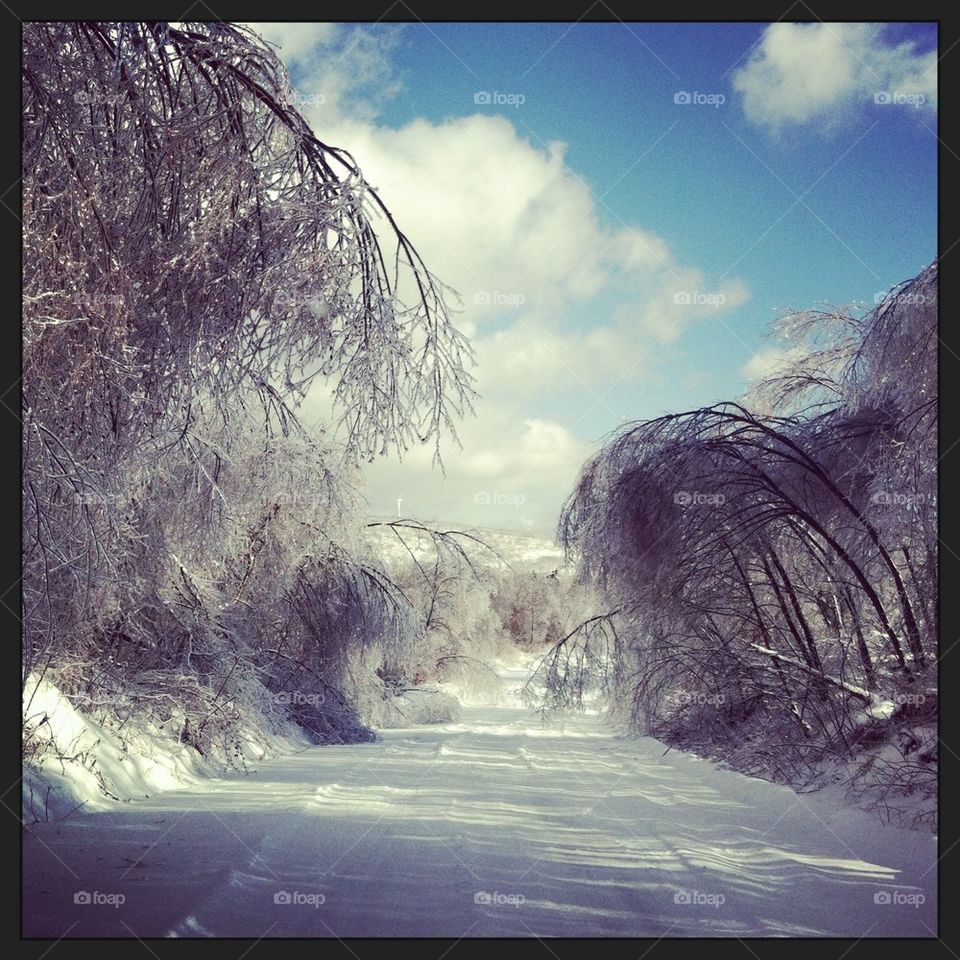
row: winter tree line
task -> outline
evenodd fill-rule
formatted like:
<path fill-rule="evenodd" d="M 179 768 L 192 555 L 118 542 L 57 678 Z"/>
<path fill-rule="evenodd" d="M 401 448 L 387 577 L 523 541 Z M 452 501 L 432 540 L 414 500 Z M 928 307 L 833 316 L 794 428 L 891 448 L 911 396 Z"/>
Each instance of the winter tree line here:
<path fill-rule="evenodd" d="M 42 677 L 54 682 L 76 707 L 124 722 L 143 713 L 207 756 L 241 757 L 243 730 L 274 730 L 293 719 L 320 742 L 366 739 L 387 719 L 396 685 L 426 679 L 493 685 L 488 661 L 505 645 L 559 635 L 567 586 L 530 575 L 514 577 L 474 536 L 403 521 L 388 526 L 410 556 L 390 569 L 376 553 L 357 486 L 357 465 L 365 459 L 437 443 L 471 406 L 471 348 L 452 323 L 444 291 L 347 152 L 321 142 L 294 107 L 289 80 L 275 53 L 246 29 L 219 23 L 69 23 L 25 24 L 23 76 L 23 668 L 26 757 L 50 747 L 30 699 Z M 331 393 L 339 418 L 321 435 L 298 422 L 297 406 L 316 383 Z"/>
<path fill-rule="evenodd" d="M 786 361 L 742 399 L 629 425 L 608 440 L 584 468 L 559 520 L 559 537 L 585 577 L 601 586 L 609 609 L 554 645 L 535 678 L 548 704 L 578 705 L 586 689 L 600 685 L 629 723 L 668 742 L 730 760 L 743 769 L 803 786 L 821 783 L 826 761 L 862 760 L 849 776 L 852 788 L 893 818 L 917 793 L 932 801 L 936 785 L 937 557 L 937 264 L 892 291 L 871 310 L 810 310 L 788 314 L 777 325 Z M 866 751 L 889 741 L 890 750 Z M 918 815 L 932 818 L 929 803 Z"/>

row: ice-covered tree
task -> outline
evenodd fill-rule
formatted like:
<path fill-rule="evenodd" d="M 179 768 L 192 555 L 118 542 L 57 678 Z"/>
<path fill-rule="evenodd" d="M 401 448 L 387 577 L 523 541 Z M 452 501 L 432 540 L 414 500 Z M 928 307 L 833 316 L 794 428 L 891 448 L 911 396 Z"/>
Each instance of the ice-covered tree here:
<path fill-rule="evenodd" d="M 275 53 L 246 28 L 215 22 L 75 22 L 26 23 L 23 53 L 23 485 L 25 674 L 74 659 L 96 679 L 123 668 L 128 675 L 188 665 L 217 697 L 241 676 L 275 682 L 285 657 L 335 687 L 342 679 L 344 651 L 364 632 L 389 634 L 403 618 L 403 601 L 338 513 L 349 501 L 350 470 L 355 461 L 438 441 L 471 406 L 470 347 L 451 322 L 443 290 L 347 151 L 325 143 L 295 108 L 290 81 Z M 337 413 L 324 438 L 308 438 L 296 420 L 297 403 L 319 382 L 332 393 Z"/>

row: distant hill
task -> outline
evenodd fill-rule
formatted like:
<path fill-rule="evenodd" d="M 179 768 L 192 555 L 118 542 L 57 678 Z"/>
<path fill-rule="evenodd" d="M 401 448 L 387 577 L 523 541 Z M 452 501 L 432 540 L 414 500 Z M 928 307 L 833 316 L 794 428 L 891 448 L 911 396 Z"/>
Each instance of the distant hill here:
<path fill-rule="evenodd" d="M 426 525 L 436 530 L 465 532 L 481 540 L 488 545 L 516 569 L 549 573 L 564 566 L 563 550 L 551 539 L 521 532 L 490 528 L 467 527 L 453 522 L 433 521 Z M 401 562 L 409 556 L 391 529 L 386 527 L 373 527 L 369 531 L 379 554 L 388 564 Z M 402 535 L 412 549 L 418 554 L 427 548 L 426 538 L 415 531 L 405 530 Z M 495 562 L 491 554 L 478 545 L 470 552 L 475 561 L 483 563 Z M 395 521 L 395 517 L 370 517 L 368 523 L 389 523 Z"/>

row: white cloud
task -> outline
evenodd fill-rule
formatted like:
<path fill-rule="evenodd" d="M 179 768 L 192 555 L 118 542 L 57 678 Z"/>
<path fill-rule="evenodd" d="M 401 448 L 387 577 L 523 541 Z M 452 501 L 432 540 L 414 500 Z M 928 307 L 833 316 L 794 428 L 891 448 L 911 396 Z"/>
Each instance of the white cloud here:
<path fill-rule="evenodd" d="M 749 61 L 733 75 L 733 87 L 742 97 L 743 108 L 749 120 L 776 131 L 793 124 L 815 123 L 828 129 L 843 120 L 855 107 L 869 105 L 870 109 L 934 110 L 937 100 L 937 51 L 920 54 L 911 42 L 891 46 L 882 39 L 882 25 L 861 23 L 775 23 L 768 26 Z"/>
<path fill-rule="evenodd" d="M 647 335 L 646 340 L 649 347 L 676 342 L 694 323 L 717 321 L 722 315 L 743 305 L 749 298 L 749 292 L 741 280 L 730 280 L 714 288 L 699 270 L 689 267 L 680 267 L 660 276 L 658 282 L 638 304 L 624 305 L 617 311 L 621 324 Z"/>
<path fill-rule="evenodd" d="M 755 381 L 763 379 L 775 373 L 783 371 L 786 367 L 800 356 L 802 351 L 798 348 L 764 347 L 757 351 L 744 365 L 741 370 L 742 375 L 749 380 Z"/>
<path fill-rule="evenodd" d="M 547 319 L 528 315 L 506 328 L 474 339 L 479 365 L 480 386 L 485 396 L 543 397 L 549 394 L 574 391 L 588 395 L 602 384 L 629 372 L 639 359 L 631 344 L 630 332 L 625 325 L 559 329 Z"/>
<path fill-rule="evenodd" d="M 418 450 L 402 468 L 388 460 L 379 460 L 365 468 L 368 496 L 375 510 L 391 511 L 398 497 L 403 499 L 402 513 L 419 519 L 453 521 L 479 527 L 517 527 L 550 533 L 555 527 L 559 510 L 592 448 L 574 436 L 565 426 L 550 419 L 519 416 L 508 404 L 482 402 L 476 418 L 464 423 L 461 433 L 465 449 L 445 455 L 446 475 L 430 469 L 428 456 Z"/>
<path fill-rule="evenodd" d="M 251 22 L 246 25 L 275 47 L 291 73 L 296 92 L 301 98 L 300 108 L 306 114 L 312 106 L 315 115 L 324 121 L 348 115 L 359 120 L 372 121 L 383 103 L 399 92 L 400 83 L 394 74 L 390 54 L 398 40 L 400 27 L 381 25 L 376 36 L 362 28 L 329 23 L 275 23 Z M 316 129 L 323 140 L 323 125 Z"/>
<path fill-rule="evenodd" d="M 481 318 L 498 310 L 498 303 L 521 302 L 527 309 L 554 310 L 571 298 L 585 298 L 597 293 L 605 279 L 610 242 L 599 226 L 590 189 L 565 166 L 560 143 L 540 150 L 519 135 L 511 122 L 502 117 L 473 115 L 434 124 L 419 119 L 397 130 L 346 120 L 333 122 L 317 107 L 309 118 L 350 148 L 369 182 L 377 188 L 435 273 L 460 292 L 471 316 Z"/>
<path fill-rule="evenodd" d="M 394 129 L 376 121 L 378 99 L 394 82 L 388 50 L 346 32 L 324 56 L 313 56 L 296 37 L 298 64 L 309 63 L 309 70 L 297 77 L 298 90 L 326 91 L 322 101 L 306 102 L 302 110 L 324 141 L 347 148 L 436 276 L 462 294 L 458 325 L 472 337 L 479 362 L 477 415 L 459 426 L 464 451 L 444 445 L 445 477 L 430 469 L 430 451 L 414 449 L 403 462 L 381 461 L 364 467 L 372 502 L 382 509 L 402 496 L 412 515 L 492 525 L 551 527 L 589 449 L 588 443 L 549 417 L 550 400 L 578 398 L 586 411 L 615 383 L 636 381 L 654 363 L 658 346 L 676 341 L 692 324 L 707 323 L 742 304 L 749 294 L 739 281 L 730 281 L 715 291 L 700 271 L 677 262 L 666 241 L 638 225 L 606 225 L 591 187 L 567 165 L 563 143 L 532 143 L 506 117 L 475 113 L 472 101 L 464 104 L 465 115 L 434 123 L 420 118 Z M 722 297 L 720 302 L 678 302 L 677 291 Z M 321 389 L 309 403 L 313 414 L 324 410 Z M 490 503 L 474 502 L 475 493 L 490 493 Z M 514 500 L 498 503 L 495 493 Z M 338 59 L 339 49 L 353 51 Z"/>
<path fill-rule="evenodd" d="M 629 269 L 666 267 L 671 261 L 670 251 L 666 241 L 650 232 L 638 227 L 628 227 L 610 236 L 611 249 L 609 253 L 611 261 Z"/>
<path fill-rule="evenodd" d="M 289 67 L 310 60 L 316 56 L 319 47 L 331 44 L 339 34 L 337 24 L 329 23 L 295 22 L 290 23 L 268 22 L 251 22 L 246 25 L 255 31 L 265 40 L 279 48 L 279 52 Z"/>

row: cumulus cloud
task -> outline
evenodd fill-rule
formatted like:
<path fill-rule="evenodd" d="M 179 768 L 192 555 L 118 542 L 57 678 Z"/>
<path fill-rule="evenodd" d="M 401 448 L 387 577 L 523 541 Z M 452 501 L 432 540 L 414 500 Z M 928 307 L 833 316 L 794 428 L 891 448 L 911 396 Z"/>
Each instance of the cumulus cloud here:
<path fill-rule="evenodd" d="M 574 391 L 587 394 L 604 384 L 631 371 L 641 358 L 631 342 L 631 331 L 626 323 L 589 328 L 575 327 L 557 330 L 547 319 L 528 315 L 503 329 L 475 338 L 474 345 L 477 353 L 481 389 L 486 396 L 513 395 L 518 398 L 543 397 L 553 393 Z"/>
<path fill-rule="evenodd" d="M 640 303 L 620 306 L 617 313 L 621 326 L 646 334 L 646 341 L 652 346 L 676 342 L 692 324 L 716 321 L 725 313 L 743 305 L 749 298 L 749 292 L 741 280 L 729 280 L 716 287 L 711 285 L 701 271 L 690 267 L 679 267 L 661 275 Z"/>
<path fill-rule="evenodd" d="M 741 369 L 742 375 L 747 379 L 753 381 L 761 380 L 776 373 L 784 371 L 787 367 L 801 355 L 802 351 L 798 348 L 764 347 L 751 356 Z"/>
<path fill-rule="evenodd" d="M 267 42 L 279 48 L 279 52 L 289 67 L 295 66 L 311 60 L 317 55 L 319 49 L 330 45 L 337 38 L 338 26 L 332 23 L 295 22 L 288 23 L 276 22 L 251 22 L 246 25 L 254 30 Z"/>
<path fill-rule="evenodd" d="M 446 473 L 430 469 L 428 458 L 419 450 L 401 467 L 388 460 L 380 460 L 365 467 L 368 496 L 375 509 L 393 513 L 397 499 L 402 499 L 401 514 L 427 520 L 446 520 L 483 528 L 522 528 L 543 532 L 552 532 L 565 496 L 573 486 L 581 466 L 592 450 L 590 445 L 575 436 L 567 427 L 551 419 L 519 416 L 508 404 L 483 402 L 476 418 L 464 424 L 461 433 L 465 448 L 458 453 L 451 451 L 445 457 Z"/>
<path fill-rule="evenodd" d="M 777 23 L 769 25 L 749 60 L 732 78 L 733 87 L 740 95 L 747 118 L 776 132 L 787 126 L 810 123 L 829 128 L 849 116 L 855 108 L 932 110 L 937 104 L 937 51 L 919 52 L 912 42 L 890 45 L 884 41 L 882 25 L 861 23 Z"/>
<path fill-rule="evenodd" d="M 390 56 L 400 37 L 400 27 L 382 24 L 376 35 L 363 28 L 330 23 L 275 23 L 251 22 L 246 25 L 275 47 L 290 72 L 302 112 L 308 113 L 310 109 L 325 120 L 349 115 L 358 120 L 372 121 L 384 103 L 399 92 L 401 85 L 394 72 Z"/>
<path fill-rule="evenodd" d="M 472 115 L 434 124 L 418 119 L 397 130 L 333 118 L 317 106 L 309 118 L 342 143 L 348 143 L 368 182 L 378 189 L 437 275 L 460 292 L 470 316 L 481 318 L 521 302 L 526 309 L 555 310 L 570 298 L 586 298 L 598 292 L 606 277 L 607 260 L 612 244 L 599 226 L 590 189 L 565 166 L 561 143 L 540 149 L 519 135 L 513 124 L 503 117 Z"/>
<path fill-rule="evenodd" d="M 611 383 L 630 383 L 650 369 L 659 346 L 677 341 L 693 324 L 710 323 L 745 302 L 749 292 L 736 280 L 715 289 L 699 270 L 678 262 L 666 241 L 641 226 L 605 223 L 591 187 L 567 165 L 564 143 L 533 143 L 505 116 L 473 113 L 473 103 L 465 105 L 464 115 L 436 122 L 418 118 L 396 129 L 377 120 L 378 98 L 395 85 L 389 50 L 357 29 L 328 36 L 320 31 L 311 45 L 293 33 L 296 88 L 324 95 L 303 103 L 304 114 L 324 141 L 348 148 L 369 184 L 377 189 L 434 274 L 461 294 L 457 324 L 472 338 L 477 356 L 478 415 L 459 426 L 463 451 L 444 445 L 445 476 L 431 470 L 428 450 L 413 450 L 403 462 L 381 461 L 364 468 L 371 503 L 382 511 L 402 497 L 413 516 L 549 529 L 589 450 L 589 442 L 549 416 L 551 407 L 568 409 L 574 397 L 584 411 L 599 401 Z M 324 391 L 319 388 L 310 403 L 310 413 L 324 413 Z M 282 44 L 284 32 L 272 34 Z"/>

